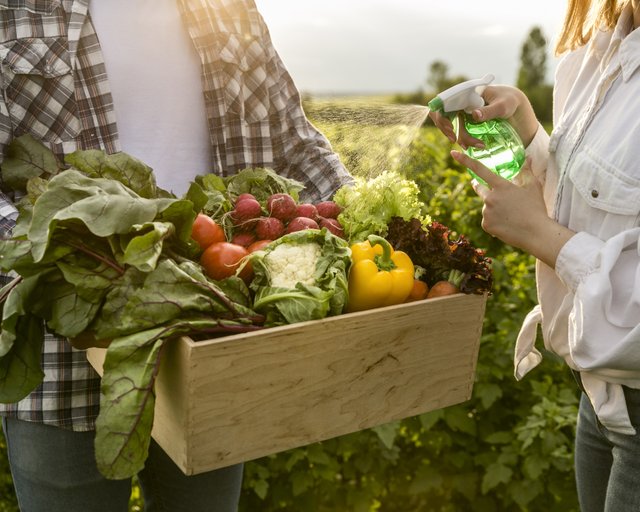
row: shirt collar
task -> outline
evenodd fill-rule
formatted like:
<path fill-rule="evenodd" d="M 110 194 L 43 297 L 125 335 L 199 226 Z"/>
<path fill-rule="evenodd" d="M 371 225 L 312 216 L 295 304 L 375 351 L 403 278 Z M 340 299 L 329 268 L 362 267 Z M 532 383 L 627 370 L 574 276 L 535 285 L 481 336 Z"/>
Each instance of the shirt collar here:
<path fill-rule="evenodd" d="M 618 53 L 623 78 L 626 82 L 640 65 L 640 30 L 633 30 L 633 8 L 629 2 L 624 8 L 613 31 L 609 33 L 599 32 L 594 39 L 592 49 L 595 55 L 600 59 L 601 70 L 604 70 L 610 63 L 613 57 Z"/>
<path fill-rule="evenodd" d="M 628 81 L 635 72 L 640 66 L 640 28 L 632 31 L 622 42 L 620 48 L 620 59 L 622 71 L 622 75 L 625 82 Z"/>

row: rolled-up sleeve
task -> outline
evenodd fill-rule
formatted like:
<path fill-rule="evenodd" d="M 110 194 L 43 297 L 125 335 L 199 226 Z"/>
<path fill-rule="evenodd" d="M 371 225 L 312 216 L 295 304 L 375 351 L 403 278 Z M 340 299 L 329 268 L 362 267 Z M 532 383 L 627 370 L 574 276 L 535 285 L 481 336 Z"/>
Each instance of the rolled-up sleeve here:
<path fill-rule="evenodd" d="M 622 232 L 606 241 L 584 232 L 578 233 L 560 250 L 556 265 L 556 273 L 567 287 L 574 293 L 573 306 L 569 319 L 569 345 L 573 361 L 583 370 L 600 369 L 614 375 L 619 371 L 637 371 L 640 366 L 640 228 L 634 228 Z"/>

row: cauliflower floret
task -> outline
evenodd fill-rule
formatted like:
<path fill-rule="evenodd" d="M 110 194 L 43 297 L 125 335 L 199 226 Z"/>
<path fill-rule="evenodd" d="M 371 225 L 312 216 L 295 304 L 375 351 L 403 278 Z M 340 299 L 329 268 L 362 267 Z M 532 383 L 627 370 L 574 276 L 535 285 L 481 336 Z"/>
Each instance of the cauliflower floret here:
<path fill-rule="evenodd" d="M 270 286 L 288 288 L 294 288 L 298 282 L 308 285 L 313 285 L 315 282 L 316 263 L 321 254 L 321 248 L 319 244 L 315 243 L 308 243 L 296 245 L 282 243 L 276 247 L 265 256 L 265 264 L 269 271 Z"/>

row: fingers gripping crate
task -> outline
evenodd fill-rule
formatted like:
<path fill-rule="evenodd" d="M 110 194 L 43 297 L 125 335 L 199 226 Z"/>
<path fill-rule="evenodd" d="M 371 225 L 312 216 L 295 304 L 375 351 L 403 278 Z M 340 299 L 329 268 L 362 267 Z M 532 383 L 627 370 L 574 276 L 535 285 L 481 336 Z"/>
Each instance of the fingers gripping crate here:
<path fill-rule="evenodd" d="M 486 296 L 457 294 L 452 296 L 410 303 L 197 342 L 185 337 L 168 342 L 156 384 L 155 416 L 152 436 L 186 474 L 195 474 L 335 437 L 466 401 L 472 396 Z M 89 349 L 88 359 L 100 372 L 105 350 Z"/>

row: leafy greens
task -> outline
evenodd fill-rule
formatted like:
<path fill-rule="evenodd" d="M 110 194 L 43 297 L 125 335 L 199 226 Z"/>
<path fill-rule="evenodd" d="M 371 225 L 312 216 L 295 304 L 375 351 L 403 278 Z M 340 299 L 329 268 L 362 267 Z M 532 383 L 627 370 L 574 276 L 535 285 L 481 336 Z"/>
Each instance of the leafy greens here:
<path fill-rule="evenodd" d="M 14 402 L 23 398 L 42 382 L 41 355 L 45 327 L 61 336 L 70 337 L 93 331 L 98 339 L 113 339 L 106 354 L 96 438 L 96 456 L 99 469 L 108 478 L 118 479 L 132 476 L 142 468 L 148 452 L 155 397 L 153 391 L 162 347 L 167 339 L 184 334 L 212 335 L 261 329 L 265 318 L 252 310 L 250 292 L 239 277 L 217 282 L 210 280 L 192 260 L 198 249 L 190 237 L 192 222 L 200 205 L 186 199 L 177 199 L 156 186 L 150 167 L 123 153 L 109 155 L 94 151 L 77 151 L 64 160 L 72 167 L 65 170 L 47 150 L 29 136 L 15 140 L 2 167 L 3 177 L 29 176 L 24 186 L 28 193 L 17 206 L 20 214 L 12 238 L 0 240 L 0 269 L 18 276 L 0 291 L 2 307 L 2 331 L 0 335 L 0 402 Z"/>

